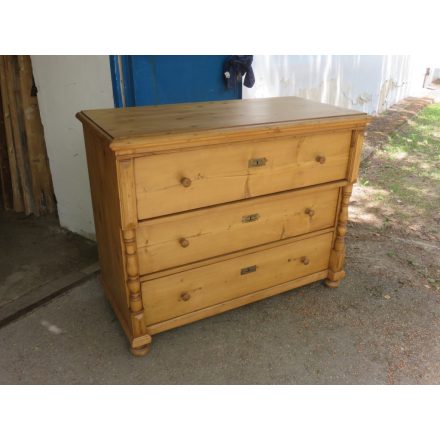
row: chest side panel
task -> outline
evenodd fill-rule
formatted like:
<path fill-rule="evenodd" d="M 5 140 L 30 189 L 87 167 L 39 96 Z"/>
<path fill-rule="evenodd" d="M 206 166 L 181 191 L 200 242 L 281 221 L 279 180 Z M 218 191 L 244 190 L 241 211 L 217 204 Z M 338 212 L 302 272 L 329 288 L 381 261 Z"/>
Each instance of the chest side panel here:
<path fill-rule="evenodd" d="M 121 217 L 116 166 L 114 155 L 103 138 L 95 133 L 91 128 L 84 126 L 84 132 L 93 209 L 101 272 L 101 277 L 108 295 L 111 295 L 111 300 L 116 306 L 126 323 L 129 321 L 128 304 L 125 279 L 123 255 L 123 250 L 121 242 L 120 221 Z"/>

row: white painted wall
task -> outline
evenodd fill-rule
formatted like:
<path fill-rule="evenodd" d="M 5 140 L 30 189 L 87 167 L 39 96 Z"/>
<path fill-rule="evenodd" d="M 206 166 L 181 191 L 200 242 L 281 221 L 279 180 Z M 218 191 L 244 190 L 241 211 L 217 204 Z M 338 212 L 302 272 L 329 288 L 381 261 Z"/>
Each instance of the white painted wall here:
<path fill-rule="evenodd" d="M 279 96 L 298 96 L 322 102 L 375 114 L 382 112 L 398 101 L 409 95 L 416 96 L 423 94 L 421 88 L 423 81 L 425 69 L 429 64 L 424 65 L 424 60 L 409 56 L 395 55 L 378 56 L 360 55 L 296 55 L 270 56 L 258 55 L 254 57 L 253 67 L 256 79 L 254 87 L 250 89 L 243 87 L 243 99 Z"/>
<path fill-rule="evenodd" d="M 74 117 L 77 112 L 86 109 L 114 107 L 109 60 L 109 56 L 31 56 L 35 80 L 38 91 L 38 98 L 49 160 L 58 207 L 58 212 L 61 226 L 94 240 L 95 234 L 88 174 L 82 128 L 82 124 Z"/>

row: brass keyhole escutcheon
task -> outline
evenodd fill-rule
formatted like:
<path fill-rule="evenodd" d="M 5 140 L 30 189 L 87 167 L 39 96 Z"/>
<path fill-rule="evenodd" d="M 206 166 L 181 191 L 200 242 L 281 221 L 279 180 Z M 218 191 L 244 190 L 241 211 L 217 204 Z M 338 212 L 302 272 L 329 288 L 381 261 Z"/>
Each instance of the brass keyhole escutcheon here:
<path fill-rule="evenodd" d="M 248 162 L 248 168 L 257 167 L 265 166 L 267 162 L 267 158 L 264 157 L 260 158 L 250 159 Z"/>
<path fill-rule="evenodd" d="M 191 179 L 187 177 L 183 177 L 180 181 L 181 185 L 185 187 L 190 187 L 192 183 Z"/>
<path fill-rule="evenodd" d="M 305 214 L 309 215 L 311 218 L 315 213 L 315 211 L 311 208 L 306 208 L 305 210 Z"/>
<path fill-rule="evenodd" d="M 189 242 L 187 239 L 183 238 L 179 240 L 179 242 L 182 247 L 184 248 L 188 247 L 190 243 Z"/>
<path fill-rule="evenodd" d="M 245 275 L 254 272 L 256 272 L 257 268 L 257 266 L 255 265 L 247 267 L 241 269 L 240 272 L 241 275 Z"/>
<path fill-rule="evenodd" d="M 308 265 L 310 262 L 309 258 L 306 256 L 302 256 L 304 257 L 301 257 L 300 261 L 305 265 Z"/>
<path fill-rule="evenodd" d="M 242 221 L 243 223 L 247 223 L 257 221 L 260 217 L 260 216 L 257 212 L 256 214 L 252 214 L 248 215 L 242 217 Z"/>
<path fill-rule="evenodd" d="M 187 292 L 182 292 L 180 296 L 180 298 L 184 301 L 188 301 L 190 298 L 191 297 L 189 293 Z"/>
<path fill-rule="evenodd" d="M 326 157 L 321 155 L 317 155 L 315 159 L 318 163 L 323 164 L 326 162 Z"/>

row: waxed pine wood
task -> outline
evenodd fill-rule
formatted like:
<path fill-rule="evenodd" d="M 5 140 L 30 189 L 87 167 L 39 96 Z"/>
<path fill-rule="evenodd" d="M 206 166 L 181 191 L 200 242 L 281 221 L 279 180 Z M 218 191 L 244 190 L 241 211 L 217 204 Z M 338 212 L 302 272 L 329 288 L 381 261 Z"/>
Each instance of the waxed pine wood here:
<path fill-rule="evenodd" d="M 159 271 L 167 268 L 205 259 L 217 255 L 221 255 L 275 241 L 331 227 L 334 222 L 339 191 L 339 187 L 320 187 L 297 191 L 291 191 L 240 202 L 236 202 L 211 208 L 196 210 L 139 223 L 137 237 L 140 274 Z M 251 215 L 256 216 L 254 220 L 246 220 Z"/>
<path fill-rule="evenodd" d="M 357 178 L 364 130 L 369 118 L 363 113 L 291 97 L 254 100 L 199 103 L 120 109 L 88 110 L 77 114 L 84 128 L 95 221 L 104 289 L 129 339 L 132 353 L 140 356 L 149 352 L 152 335 L 247 304 L 325 278 L 327 286 L 336 287 L 344 276 L 345 241 L 349 199 L 352 187 Z"/>
<path fill-rule="evenodd" d="M 261 251 L 252 252 L 245 255 L 172 275 L 148 281 L 142 284 L 143 301 L 146 309 L 146 321 L 148 325 L 160 322 L 242 296 L 247 293 L 256 291 L 299 278 L 324 270 L 328 265 L 332 236 L 331 232 L 323 235 Z M 255 266 L 255 270 L 243 275 L 242 269 Z"/>
<path fill-rule="evenodd" d="M 87 146 L 87 158 L 96 233 L 101 270 L 101 278 L 105 284 L 107 293 L 112 297 L 113 306 L 117 308 L 120 318 L 123 322 L 124 328 L 129 328 L 129 318 L 127 288 L 125 280 L 126 276 L 124 270 L 124 246 L 121 238 L 122 234 L 120 218 L 121 214 L 118 194 L 117 165 L 112 153 L 106 146 L 107 141 L 86 126 L 84 132 L 85 141 Z"/>
<path fill-rule="evenodd" d="M 283 97 L 241 101 L 235 100 L 206 102 L 186 104 L 176 104 L 118 109 L 89 110 L 82 112 L 113 139 L 135 139 L 160 135 L 168 136 L 174 133 L 187 133 L 237 128 L 241 130 L 245 127 L 287 122 L 293 124 L 312 120 L 318 124 L 325 119 L 337 117 L 347 117 L 352 116 L 359 117 L 360 113 L 356 111 L 324 104 L 297 97 Z"/>
<path fill-rule="evenodd" d="M 135 158 L 136 188 L 139 218 L 144 219 L 172 213 L 242 199 L 343 179 L 346 174 L 350 146 L 351 134 L 350 130 L 335 133 L 281 138 L 268 141 L 257 141 L 227 144 L 217 147 Z M 266 161 L 264 166 L 249 167 L 249 160 L 261 158 Z M 182 184 L 182 179 L 189 179 L 188 185 Z"/>

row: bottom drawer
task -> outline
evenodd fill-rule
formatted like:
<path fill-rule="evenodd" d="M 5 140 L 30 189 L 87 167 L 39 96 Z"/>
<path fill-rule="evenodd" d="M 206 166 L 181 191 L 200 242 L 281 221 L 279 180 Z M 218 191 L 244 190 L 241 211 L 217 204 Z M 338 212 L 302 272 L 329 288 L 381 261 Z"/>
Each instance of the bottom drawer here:
<path fill-rule="evenodd" d="M 147 326 L 233 299 L 243 295 L 273 286 L 327 269 L 333 233 L 329 232 L 325 234 L 229 259 L 164 277 L 151 280 L 142 283 L 142 295 Z"/>

